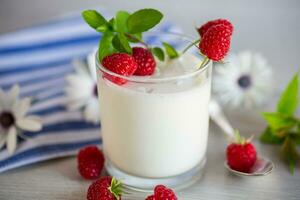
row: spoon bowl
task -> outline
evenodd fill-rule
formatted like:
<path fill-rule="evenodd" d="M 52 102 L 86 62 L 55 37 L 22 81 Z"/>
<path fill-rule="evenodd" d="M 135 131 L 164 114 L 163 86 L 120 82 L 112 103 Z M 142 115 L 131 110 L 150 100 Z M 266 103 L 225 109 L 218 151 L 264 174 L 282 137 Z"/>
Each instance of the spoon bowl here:
<path fill-rule="evenodd" d="M 258 157 L 254 165 L 251 169 L 250 172 L 246 173 L 247 172 L 242 172 L 232 169 L 228 166 L 227 162 L 224 163 L 225 167 L 232 173 L 239 176 L 264 176 L 269 174 L 273 171 L 274 167 L 274 166 L 273 162 L 267 159 L 262 157 Z"/>

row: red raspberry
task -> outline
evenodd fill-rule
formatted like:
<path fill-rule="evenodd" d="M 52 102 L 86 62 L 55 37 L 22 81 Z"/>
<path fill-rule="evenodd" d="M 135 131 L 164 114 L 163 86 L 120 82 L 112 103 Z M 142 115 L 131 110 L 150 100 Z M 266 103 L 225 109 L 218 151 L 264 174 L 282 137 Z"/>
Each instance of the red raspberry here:
<path fill-rule="evenodd" d="M 216 25 L 211 27 L 204 35 L 199 44 L 199 46 L 201 53 L 205 55 L 210 59 L 214 61 L 219 61 L 223 59 L 227 54 L 230 48 L 231 33 L 229 29 L 225 26 L 221 24 L 220 25 Z"/>
<path fill-rule="evenodd" d="M 207 31 L 207 30 L 213 26 L 217 25 L 222 24 L 227 27 L 230 32 L 230 35 L 232 35 L 234 27 L 233 26 L 228 20 L 224 19 L 217 19 L 215 20 L 209 21 L 203 25 L 199 28 L 197 30 L 201 37 L 203 37 L 203 36 Z"/>
<path fill-rule="evenodd" d="M 152 75 L 154 72 L 156 65 L 155 59 L 150 51 L 141 47 L 135 47 L 131 50 L 133 50 L 132 56 L 133 56 L 138 66 L 138 67 L 134 74 L 135 75 L 141 76 Z"/>
<path fill-rule="evenodd" d="M 155 200 L 177 200 L 177 198 L 175 194 L 172 189 L 165 187 L 167 186 L 161 185 L 157 185 L 154 190 L 154 192 Z"/>
<path fill-rule="evenodd" d="M 109 70 L 117 74 L 119 74 L 125 76 L 130 76 L 134 74 L 134 73 L 137 69 L 137 64 L 135 60 L 132 56 L 125 53 L 114 53 L 112 54 L 107 56 L 103 58 L 102 63 L 103 66 Z M 105 77 L 115 83 L 121 85 L 127 82 L 127 81 L 121 78 L 113 76 L 108 74 L 104 74 Z"/>
<path fill-rule="evenodd" d="M 144 200 L 156 200 L 155 196 L 153 195 L 151 195 L 149 196 Z"/>
<path fill-rule="evenodd" d="M 255 163 L 257 158 L 257 154 L 254 145 L 245 139 L 238 136 L 238 140 L 234 143 L 230 144 L 227 148 L 226 157 L 227 155 L 227 162 L 230 168 L 231 168 L 237 171 L 244 172 L 250 172 L 251 167 L 252 168 Z"/>
<path fill-rule="evenodd" d="M 103 168 L 104 164 L 104 157 L 101 151 L 95 146 L 90 146 L 80 150 L 77 156 L 78 168 L 79 172 L 83 178 L 88 179 L 94 179 L 99 177 Z"/>
<path fill-rule="evenodd" d="M 88 189 L 87 196 L 87 200 L 121 200 L 121 192 L 122 194 L 121 187 L 122 187 L 121 183 L 114 178 L 110 177 L 111 176 L 107 176 L 99 179 L 90 185 Z"/>

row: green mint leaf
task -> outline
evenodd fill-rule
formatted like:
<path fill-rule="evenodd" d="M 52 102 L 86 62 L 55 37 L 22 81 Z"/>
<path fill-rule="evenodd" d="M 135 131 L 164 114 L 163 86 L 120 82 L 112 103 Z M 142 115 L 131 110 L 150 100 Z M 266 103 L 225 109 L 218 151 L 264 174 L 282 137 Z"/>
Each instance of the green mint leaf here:
<path fill-rule="evenodd" d="M 297 125 L 297 120 L 291 117 L 287 117 L 280 113 L 263 113 L 263 116 L 266 121 L 267 121 L 269 126 L 275 131 L 286 130 L 291 128 Z"/>
<path fill-rule="evenodd" d="M 115 18 L 116 26 L 116 28 L 118 31 L 123 33 L 128 31 L 127 25 L 127 21 L 130 15 L 128 12 L 124 11 L 118 11 Z"/>
<path fill-rule="evenodd" d="M 277 111 L 282 114 L 290 116 L 293 115 L 297 108 L 298 100 L 298 77 L 298 72 L 294 77 L 289 83 L 285 90 L 281 95 L 280 99 L 277 106 Z"/>
<path fill-rule="evenodd" d="M 98 32 L 102 32 L 103 34 L 107 29 L 108 31 L 108 28 L 107 24 L 103 24 L 103 25 L 97 27 L 96 29 Z"/>
<path fill-rule="evenodd" d="M 288 163 L 290 171 L 293 175 L 295 167 L 295 166 L 298 161 L 299 156 L 297 152 L 296 146 L 294 142 L 290 137 L 286 137 L 282 147 L 283 155 L 285 159 Z"/>
<path fill-rule="evenodd" d="M 299 145 L 300 143 L 300 132 L 296 133 L 294 133 L 289 135 L 294 142 L 295 144 Z"/>
<path fill-rule="evenodd" d="M 157 10 L 153 9 L 143 9 L 139 10 L 130 15 L 127 21 L 127 25 L 129 33 L 137 33 L 144 32 L 150 29 L 159 23 L 163 17 L 163 14 Z"/>
<path fill-rule="evenodd" d="M 108 23 L 111 31 L 115 31 L 117 29 L 116 24 L 116 22 L 114 18 L 111 18 Z"/>
<path fill-rule="evenodd" d="M 261 135 L 260 137 L 260 141 L 264 143 L 273 144 L 282 144 L 284 142 L 284 138 L 277 137 L 275 134 L 274 135 L 270 127 L 267 127 Z"/>
<path fill-rule="evenodd" d="M 102 25 L 107 23 L 107 22 L 104 17 L 95 10 L 86 10 L 82 12 L 82 16 L 83 18 L 86 22 L 90 26 L 95 29 L 96 29 L 100 26 L 102 26 Z"/>
<path fill-rule="evenodd" d="M 151 49 L 151 51 L 160 61 L 164 61 L 165 57 L 164 52 L 161 48 L 157 47 L 155 47 Z"/>
<path fill-rule="evenodd" d="M 165 42 L 163 42 L 163 45 L 165 49 L 167 54 L 171 59 L 176 58 L 179 56 L 178 52 L 176 51 L 174 47 L 173 47 L 169 44 Z"/>
<path fill-rule="evenodd" d="M 123 52 L 131 54 L 132 52 L 132 50 L 127 39 L 124 35 L 125 34 L 119 33 L 116 35 L 115 35 L 112 41 L 114 48 L 118 50 L 119 52 Z"/>
<path fill-rule="evenodd" d="M 112 32 L 108 31 L 104 33 L 101 40 L 100 39 L 98 54 L 101 62 L 104 57 L 113 53 L 117 51 L 116 50 L 113 46 L 112 42 L 114 35 Z"/>

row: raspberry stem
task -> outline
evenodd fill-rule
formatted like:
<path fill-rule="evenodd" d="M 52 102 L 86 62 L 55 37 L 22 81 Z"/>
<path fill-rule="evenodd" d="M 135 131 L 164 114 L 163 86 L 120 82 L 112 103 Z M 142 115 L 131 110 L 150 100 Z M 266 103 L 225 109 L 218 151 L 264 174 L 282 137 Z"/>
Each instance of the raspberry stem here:
<path fill-rule="evenodd" d="M 201 39 L 200 38 L 196 40 L 189 44 L 181 53 L 181 55 L 185 53 L 193 46 L 200 42 Z"/>
<path fill-rule="evenodd" d="M 205 56 L 204 60 L 201 62 L 199 69 L 206 65 L 209 61 L 210 59 L 209 58 Z"/>
<path fill-rule="evenodd" d="M 148 49 L 149 49 L 149 47 L 146 43 L 134 36 L 130 34 L 126 33 L 125 32 L 125 36 L 131 39 L 136 41 L 137 42 L 138 42 L 143 45 Z"/>
<path fill-rule="evenodd" d="M 111 181 L 111 184 L 109 188 L 108 188 L 109 190 L 114 196 L 117 200 L 119 200 L 121 196 L 122 192 L 122 183 L 115 178 L 113 177 Z"/>

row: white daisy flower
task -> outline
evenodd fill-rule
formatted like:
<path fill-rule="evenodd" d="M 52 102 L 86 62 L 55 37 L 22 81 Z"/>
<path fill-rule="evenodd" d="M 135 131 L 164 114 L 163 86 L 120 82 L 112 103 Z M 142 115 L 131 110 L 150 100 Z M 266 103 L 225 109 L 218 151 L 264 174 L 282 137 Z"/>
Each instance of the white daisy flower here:
<path fill-rule="evenodd" d="M 222 104 L 227 105 L 234 107 L 242 106 L 248 108 L 258 107 L 264 104 L 270 95 L 272 90 L 272 71 L 266 60 L 261 55 L 256 53 L 252 53 L 248 51 L 244 51 L 236 55 L 232 55 L 228 57 L 228 62 L 222 66 L 216 66 L 213 81 L 213 91 L 217 98 Z"/>
<path fill-rule="evenodd" d="M 8 92 L 4 92 L 0 87 L 0 150 L 6 143 L 6 147 L 9 153 L 13 153 L 16 149 L 17 145 L 17 137 L 20 136 L 22 137 L 22 130 L 34 132 L 42 129 L 42 124 L 40 119 L 36 116 L 25 116 L 30 107 L 31 103 L 30 98 L 19 99 L 19 93 L 20 89 L 18 85 L 14 85 Z"/>
<path fill-rule="evenodd" d="M 98 100 L 97 81 L 96 83 L 95 55 L 95 51 L 87 56 L 87 64 L 79 60 L 74 60 L 73 65 L 74 63 L 75 69 L 75 73 L 71 74 L 66 77 L 67 85 L 65 89 L 66 94 L 68 99 L 67 108 L 70 110 L 79 110 L 83 109 L 83 115 L 86 121 L 96 124 L 100 123 L 100 110 Z"/>

